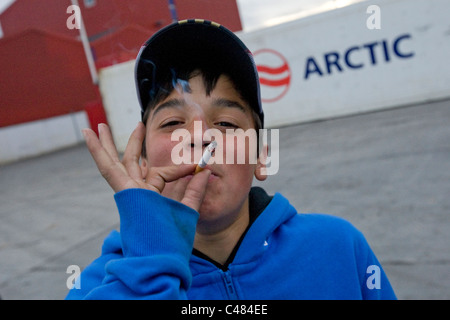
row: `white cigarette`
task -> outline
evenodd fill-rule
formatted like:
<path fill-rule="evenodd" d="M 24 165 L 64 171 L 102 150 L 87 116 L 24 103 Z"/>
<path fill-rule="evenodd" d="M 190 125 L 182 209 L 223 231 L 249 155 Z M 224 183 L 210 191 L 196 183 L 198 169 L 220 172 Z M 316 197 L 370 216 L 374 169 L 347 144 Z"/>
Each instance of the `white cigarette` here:
<path fill-rule="evenodd" d="M 195 170 L 195 174 L 203 170 L 206 166 L 212 155 L 212 154 L 217 146 L 217 142 L 216 141 L 212 141 L 205 149 L 205 150 Z"/>

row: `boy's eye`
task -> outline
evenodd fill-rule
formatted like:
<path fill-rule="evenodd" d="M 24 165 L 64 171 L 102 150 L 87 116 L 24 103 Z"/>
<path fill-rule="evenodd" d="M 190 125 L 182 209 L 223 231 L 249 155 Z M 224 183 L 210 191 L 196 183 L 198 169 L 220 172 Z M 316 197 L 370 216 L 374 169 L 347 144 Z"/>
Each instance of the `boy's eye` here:
<path fill-rule="evenodd" d="M 163 128 L 167 127 L 176 126 L 180 124 L 182 124 L 182 122 L 177 120 L 173 120 L 162 124 L 161 127 Z"/>
<path fill-rule="evenodd" d="M 217 125 L 221 127 L 236 128 L 238 128 L 238 126 L 232 123 L 224 121 L 220 121 L 222 122 L 218 122 Z"/>

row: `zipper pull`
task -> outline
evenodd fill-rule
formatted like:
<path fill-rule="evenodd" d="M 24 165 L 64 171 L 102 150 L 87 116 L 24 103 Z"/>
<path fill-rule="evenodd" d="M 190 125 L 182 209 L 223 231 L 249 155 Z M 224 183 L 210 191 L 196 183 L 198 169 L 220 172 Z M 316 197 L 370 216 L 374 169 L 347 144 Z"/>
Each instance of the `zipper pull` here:
<path fill-rule="evenodd" d="M 237 295 L 232 281 L 231 276 L 229 273 L 229 271 L 227 271 L 223 273 L 223 277 L 226 289 L 227 292 L 230 299 L 237 299 Z"/>

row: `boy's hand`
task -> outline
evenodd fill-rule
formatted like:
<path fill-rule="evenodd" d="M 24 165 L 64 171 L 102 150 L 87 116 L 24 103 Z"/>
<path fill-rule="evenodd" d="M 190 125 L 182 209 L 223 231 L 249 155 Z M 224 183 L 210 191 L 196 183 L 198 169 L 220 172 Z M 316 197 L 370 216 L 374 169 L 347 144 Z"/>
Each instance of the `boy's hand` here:
<path fill-rule="evenodd" d="M 143 177 L 142 171 L 139 163 L 142 145 L 145 135 L 145 127 L 141 121 L 131 135 L 121 162 L 108 126 L 105 124 L 99 124 L 99 139 L 92 129 L 83 129 L 83 133 L 89 150 L 101 174 L 116 193 L 125 189 L 138 188 L 151 190 L 162 194 L 166 183 L 179 179 L 193 173 L 196 165 L 176 165 L 164 167 L 150 167 L 147 177 Z M 180 202 L 198 211 L 200 207 L 204 197 L 209 176 L 211 172 L 208 170 L 204 170 L 193 177 L 187 185 Z"/>

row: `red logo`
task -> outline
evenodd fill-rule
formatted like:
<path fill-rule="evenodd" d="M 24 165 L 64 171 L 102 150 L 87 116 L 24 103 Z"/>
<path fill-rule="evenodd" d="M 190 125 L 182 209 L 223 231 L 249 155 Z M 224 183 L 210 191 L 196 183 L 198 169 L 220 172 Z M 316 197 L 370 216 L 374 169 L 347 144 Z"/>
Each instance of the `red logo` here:
<path fill-rule="evenodd" d="M 261 100 L 264 102 L 274 102 L 282 98 L 287 92 L 289 88 L 291 80 L 291 71 L 288 63 L 284 56 L 272 49 L 261 49 L 253 53 L 260 80 L 261 90 Z"/>

